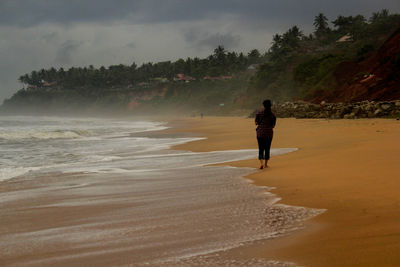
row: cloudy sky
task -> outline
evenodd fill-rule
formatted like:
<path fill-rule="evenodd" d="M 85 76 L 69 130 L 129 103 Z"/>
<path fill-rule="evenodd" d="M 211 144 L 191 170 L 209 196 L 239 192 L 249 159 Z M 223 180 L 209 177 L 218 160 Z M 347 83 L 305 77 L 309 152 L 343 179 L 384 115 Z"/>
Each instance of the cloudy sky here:
<path fill-rule="evenodd" d="M 212 53 L 213 49 L 222 43 L 228 50 L 246 53 L 255 47 L 263 53 L 269 48 L 272 34 L 285 32 L 292 25 L 297 25 L 306 33 L 311 33 L 313 18 L 321 11 L 332 21 L 339 15 L 351 15 L 362 14 L 368 17 L 374 12 L 386 8 L 392 13 L 400 13 L 400 0 L 217 0 L 0 0 L 0 101 L 9 97 L 23 86 L 16 81 L 20 75 L 44 68 L 56 67 L 87 66 L 92 64 L 96 67 L 112 65 L 162 61 L 190 57 L 204 57 Z"/>

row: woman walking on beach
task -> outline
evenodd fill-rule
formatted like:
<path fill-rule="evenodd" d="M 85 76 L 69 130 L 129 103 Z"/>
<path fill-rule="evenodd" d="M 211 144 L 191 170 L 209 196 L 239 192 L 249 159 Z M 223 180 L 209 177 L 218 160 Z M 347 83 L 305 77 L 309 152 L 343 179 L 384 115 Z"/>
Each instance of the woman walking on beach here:
<path fill-rule="evenodd" d="M 273 136 L 273 129 L 276 123 L 276 118 L 275 114 L 271 110 L 271 100 L 264 100 L 263 103 L 264 109 L 257 112 L 255 119 L 255 123 L 257 126 L 256 133 L 257 131 L 257 138 L 259 150 L 259 159 L 261 164 L 260 169 L 267 168 L 268 166 L 267 164 L 270 157 L 270 149 Z"/>

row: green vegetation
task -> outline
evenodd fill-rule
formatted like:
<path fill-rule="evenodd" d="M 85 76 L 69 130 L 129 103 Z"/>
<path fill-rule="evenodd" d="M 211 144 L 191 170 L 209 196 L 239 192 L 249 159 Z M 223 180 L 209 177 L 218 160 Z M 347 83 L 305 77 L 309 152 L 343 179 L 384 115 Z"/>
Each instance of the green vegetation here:
<path fill-rule="evenodd" d="M 145 63 L 138 67 L 134 62 L 129 66 L 120 64 L 101 68 L 87 67 L 73 67 L 67 70 L 51 68 L 46 70 L 33 71 L 18 78 L 24 87 L 3 103 L 2 109 L 14 112 L 20 111 L 25 112 L 35 111 L 46 112 L 54 110 L 76 112 L 80 110 L 93 111 L 104 109 L 111 111 L 164 112 L 203 112 L 215 114 L 227 114 L 236 111 L 252 109 L 259 105 L 260 99 L 269 98 L 278 101 L 303 99 L 311 93 L 331 90 L 338 84 L 333 74 L 338 65 L 344 61 L 359 62 L 378 49 L 390 34 L 398 28 L 400 21 L 400 15 L 390 14 L 386 9 L 375 13 L 368 19 L 361 15 L 351 16 L 339 16 L 331 22 L 331 28 L 327 17 L 321 13 L 315 16 L 313 23 L 315 31 L 307 36 L 295 25 L 282 34 L 274 34 L 271 46 L 264 54 L 255 49 L 246 54 L 228 51 L 222 46 L 218 46 L 208 58 L 194 58 L 180 59 L 174 62 Z M 400 60 L 396 59 L 395 64 L 399 64 Z M 337 42 L 341 37 L 343 42 Z"/>
<path fill-rule="evenodd" d="M 335 85 L 335 79 L 332 73 L 339 64 L 344 61 L 361 61 L 370 53 L 376 51 L 389 35 L 399 27 L 400 15 L 390 15 L 386 9 L 376 13 L 368 20 L 361 15 L 353 16 L 339 16 L 332 22 L 334 29 L 329 28 L 328 20 L 324 14 L 317 15 L 314 20 L 315 31 L 307 37 L 295 26 L 282 35 L 275 35 L 271 47 L 265 56 L 267 62 L 260 66 L 259 71 L 252 81 L 253 91 L 264 92 L 266 97 L 281 100 L 303 99 L 310 92 L 331 90 Z M 341 38 L 347 35 L 349 39 L 342 42 L 336 42 Z M 279 94 L 275 91 L 279 89 Z"/>
<path fill-rule="evenodd" d="M 118 87 L 131 87 L 145 82 L 148 83 L 153 81 L 158 78 L 164 78 L 171 81 L 176 75 L 180 73 L 200 79 L 207 75 L 214 76 L 227 75 L 245 70 L 249 64 L 257 63 L 261 61 L 261 55 L 256 49 L 251 51 L 246 57 L 243 53 L 230 52 L 226 51 L 223 46 L 218 46 L 210 56 L 204 59 L 194 58 L 180 59 L 174 62 L 169 61 L 154 63 L 145 63 L 138 67 L 134 62 L 131 66 L 121 65 L 113 65 L 106 68 L 102 66 L 98 70 L 92 66 L 81 68 L 77 68 L 73 67 L 67 70 L 61 68 L 57 70 L 53 68 L 47 70 L 33 71 L 29 74 L 25 74 L 19 78 L 20 82 L 32 87 L 43 87 L 47 84 L 56 83 L 59 88 L 75 90 L 80 87 L 83 90 L 94 88 L 101 90 L 105 88 Z"/>

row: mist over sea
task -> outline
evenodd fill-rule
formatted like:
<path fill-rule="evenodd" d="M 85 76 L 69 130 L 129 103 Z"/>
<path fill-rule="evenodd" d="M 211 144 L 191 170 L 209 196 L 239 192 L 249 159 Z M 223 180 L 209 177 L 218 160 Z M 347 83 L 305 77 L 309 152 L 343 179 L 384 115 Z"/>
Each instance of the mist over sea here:
<path fill-rule="evenodd" d="M 266 192 L 266 188 L 256 187 L 242 177 L 256 170 L 253 169 L 216 166 L 207 166 L 214 163 L 256 158 L 256 150 L 237 150 L 200 153 L 170 150 L 171 146 L 195 140 L 202 137 L 189 137 L 185 134 L 174 136 L 153 133 L 167 128 L 167 124 L 162 122 L 84 118 L 38 117 L 4 117 L 0 118 L 0 212 L 4 220 L 0 225 L 0 261 L 10 264 L 54 265 L 91 263 L 97 266 L 107 266 L 116 264 L 151 265 L 213 265 L 227 264 L 230 260 L 212 256 L 217 252 L 237 247 L 248 242 L 279 236 L 300 228 L 304 220 L 322 212 L 318 210 L 274 204 L 278 198 Z M 235 262 L 239 265 L 263 265 L 269 262 L 255 260 L 251 262 Z M 293 149 L 274 149 L 273 155 L 293 151 Z"/>

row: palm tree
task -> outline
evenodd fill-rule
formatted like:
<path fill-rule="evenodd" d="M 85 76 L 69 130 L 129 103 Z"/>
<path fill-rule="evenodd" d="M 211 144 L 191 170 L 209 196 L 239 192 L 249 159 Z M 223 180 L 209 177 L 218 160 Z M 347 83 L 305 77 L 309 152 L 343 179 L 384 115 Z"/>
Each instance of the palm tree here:
<path fill-rule="evenodd" d="M 383 9 L 379 12 L 376 12 L 372 13 L 372 17 L 370 18 L 370 22 L 373 23 L 381 19 L 386 18 L 389 16 L 389 11 L 387 9 Z"/>
<path fill-rule="evenodd" d="M 319 38 L 323 36 L 325 34 L 330 30 L 328 26 L 328 20 L 326 16 L 322 13 L 320 13 L 314 18 L 314 22 L 313 24 L 315 27 L 315 35 Z"/>
<path fill-rule="evenodd" d="M 283 45 L 286 49 L 287 48 L 293 49 L 298 47 L 299 43 L 300 40 L 303 35 L 302 31 L 296 26 L 293 26 L 293 27 L 283 34 L 281 41 L 282 47 Z"/>
<path fill-rule="evenodd" d="M 251 50 L 248 54 L 248 59 L 250 62 L 251 63 L 259 63 L 261 55 L 259 51 L 256 49 Z"/>

